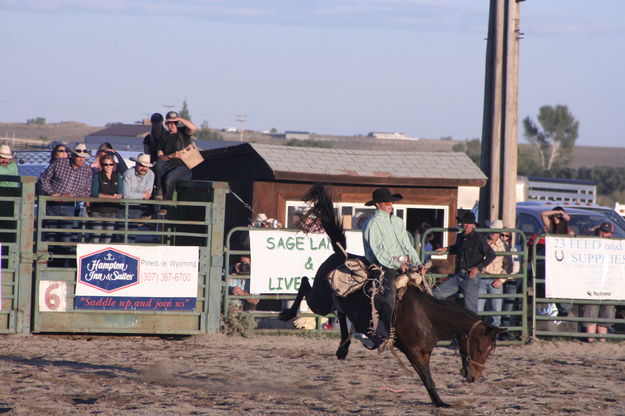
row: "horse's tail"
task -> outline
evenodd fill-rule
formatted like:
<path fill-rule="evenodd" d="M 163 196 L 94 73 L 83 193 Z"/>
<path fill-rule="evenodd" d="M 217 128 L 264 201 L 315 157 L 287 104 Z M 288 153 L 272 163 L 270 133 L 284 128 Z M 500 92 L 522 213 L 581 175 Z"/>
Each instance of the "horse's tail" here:
<path fill-rule="evenodd" d="M 307 203 L 311 204 L 305 215 L 307 219 L 309 218 L 314 221 L 318 218 L 326 233 L 330 239 L 335 253 L 344 253 L 347 249 L 345 232 L 340 218 L 335 213 L 331 198 L 323 184 L 318 183 L 312 186 L 303 198 Z M 339 247 L 339 243 L 342 248 Z"/>

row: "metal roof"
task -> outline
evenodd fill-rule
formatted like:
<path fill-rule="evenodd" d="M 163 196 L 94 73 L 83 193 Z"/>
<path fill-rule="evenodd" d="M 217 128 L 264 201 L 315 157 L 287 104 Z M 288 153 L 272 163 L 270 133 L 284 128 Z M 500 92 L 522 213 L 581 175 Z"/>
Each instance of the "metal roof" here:
<path fill-rule="evenodd" d="M 262 158 L 277 180 L 326 181 L 369 184 L 419 186 L 483 186 L 488 179 L 466 154 L 458 152 L 408 152 L 338 149 L 286 146 L 251 143 L 230 148 L 220 152 L 208 152 L 211 157 L 218 158 L 222 155 L 233 155 L 252 151 Z"/>
<path fill-rule="evenodd" d="M 113 136 L 136 137 L 142 137 L 149 133 L 151 129 L 151 125 L 131 124 L 115 124 L 113 125 L 98 131 L 92 133 L 85 137 L 94 136 Z"/>

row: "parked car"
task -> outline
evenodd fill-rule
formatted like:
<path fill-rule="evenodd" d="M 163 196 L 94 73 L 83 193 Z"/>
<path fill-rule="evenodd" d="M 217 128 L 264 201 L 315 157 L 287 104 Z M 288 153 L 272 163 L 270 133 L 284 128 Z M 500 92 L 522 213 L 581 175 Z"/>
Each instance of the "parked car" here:
<path fill-rule="evenodd" d="M 622 220 L 614 210 L 606 209 L 602 207 L 579 207 L 573 208 L 569 206 L 562 206 L 570 216 L 569 227 L 574 231 L 576 236 L 592 236 L 591 229 L 603 222 L 610 222 L 614 227 L 613 238 L 625 238 L 625 225 Z M 529 240 L 533 234 L 544 234 L 544 224 L 541 215 L 542 211 L 555 209 L 556 203 L 549 203 L 534 201 L 517 203 L 516 218 L 516 228 L 524 232 Z"/>

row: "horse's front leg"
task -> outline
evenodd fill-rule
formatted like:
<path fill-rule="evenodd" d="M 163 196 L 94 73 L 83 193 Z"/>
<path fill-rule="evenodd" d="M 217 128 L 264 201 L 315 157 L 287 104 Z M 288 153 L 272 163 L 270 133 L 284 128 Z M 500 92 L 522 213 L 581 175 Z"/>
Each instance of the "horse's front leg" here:
<path fill-rule="evenodd" d="M 341 341 L 336 353 L 337 358 L 341 360 L 345 359 L 348 353 L 348 351 L 351 341 L 350 333 L 347 327 L 347 321 L 345 313 L 339 312 L 338 311 L 337 315 L 339 322 L 341 334 Z"/>
<path fill-rule="evenodd" d="M 426 389 L 427 390 L 433 404 L 439 407 L 449 407 L 451 406 L 441 400 L 437 392 L 436 387 L 431 375 L 429 364 L 431 351 L 427 352 L 424 352 L 415 347 L 408 349 L 402 347 L 401 349 L 404 353 L 418 374 Z"/>

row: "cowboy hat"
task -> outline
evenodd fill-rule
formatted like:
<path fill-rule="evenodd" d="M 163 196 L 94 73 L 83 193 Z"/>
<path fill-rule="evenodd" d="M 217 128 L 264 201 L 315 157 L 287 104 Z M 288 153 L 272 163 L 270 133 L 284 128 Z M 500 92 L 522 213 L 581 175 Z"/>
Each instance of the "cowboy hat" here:
<path fill-rule="evenodd" d="M 489 228 L 494 229 L 501 229 L 505 228 L 502 220 L 498 219 L 496 219 L 490 222 Z"/>
<path fill-rule="evenodd" d="M 0 158 L 8 159 L 12 159 L 14 156 L 9 146 L 5 144 L 5 145 L 0 146 Z"/>
<path fill-rule="evenodd" d="M 391 194 L 391 191 L 387 188 L 378 188 L 372 192 L 372 200 L 368 201 L 365 205 L 370 206 L 374 205 L 379 202 L 394 202 L 403 199 L 402 195 L 398 194 Z"/>
<path fill-rule="evenodd" d="M 78 143 L 71 151 L 75 156 L 83 158 L 87 158 L 90 154 L 89 150 L 88 150 L 86 145 L 83 143 Z"/>
<path fill-rule="evenodd" d="M 131 157 L 130 160 L 135 162 L 145 167 L 152 167 L 153 165 L 150 161 L 150 155 L 148 154 L 141 154 L 137 157 Z"/>
<path fill-rule="evenodd" d="M 470 211 L 467 211 L 462 214 L 457 216 L 456 218 L 459 223 L 466 224 L 477 224 L 474 213 Z"/>

